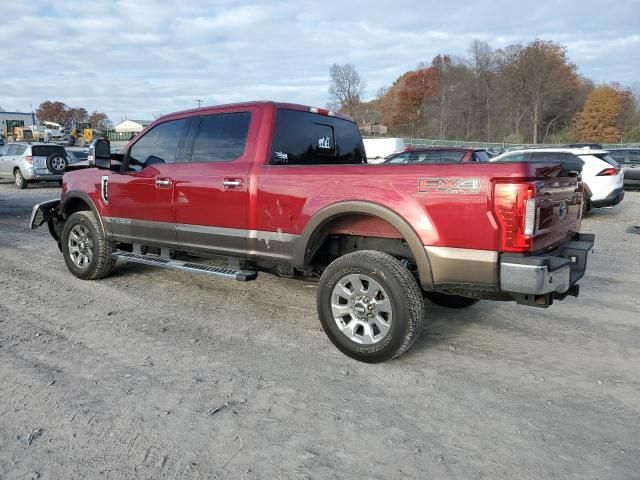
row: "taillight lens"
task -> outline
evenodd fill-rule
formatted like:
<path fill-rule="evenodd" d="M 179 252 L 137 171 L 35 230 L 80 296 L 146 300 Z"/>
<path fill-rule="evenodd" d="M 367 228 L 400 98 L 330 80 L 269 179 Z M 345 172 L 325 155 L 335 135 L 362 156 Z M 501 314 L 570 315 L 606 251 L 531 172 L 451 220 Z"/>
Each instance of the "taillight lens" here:
<path fill-rule="evenodd" d="M 621 169 L 615 168 L 606 168 L 596 175 L 599 176 L 613 176 L 618 174 L 620 170 Z"/>
<path fill-rule="evenodd" d="M 494 188 L 494 209 L 499 226 L 500 250 L 510 252 L 523 252 L 531 250 L 536 219 L 536 189 L 534 183 L 497 183 Z"/>
<path fill-rule="evenodd" d="M 33 159 L 32 155 L 27 155 L 29 156 L 25 156 L 25 160 L 30 164 L 33 164 Z"/>

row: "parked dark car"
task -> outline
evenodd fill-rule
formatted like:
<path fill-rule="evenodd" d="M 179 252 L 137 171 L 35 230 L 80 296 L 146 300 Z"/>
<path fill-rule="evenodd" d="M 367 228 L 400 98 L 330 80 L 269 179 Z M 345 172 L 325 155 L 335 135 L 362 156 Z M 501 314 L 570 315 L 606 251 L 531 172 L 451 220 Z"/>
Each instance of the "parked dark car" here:
<path fill-rule="evenodd" d="M 386 159 L 384 163 L 393 164 L 419 164 L 442 163 L 479 162 L 488 162 L 490 158 L 485 149 L 478 149 L 459 147 L 430 147 L 428 148 L 415 148 L 402 152 L 391 155 Z"/>
<path fill-rule="evenodd" d="M 624 187 L 636 189 L 640 188 L 640 148 L 631 148 L 609 149 L 610 155 L 623 167 L 624 173 Z"/>
<path fill-rule="evenodd" d="M 6 143 L 4 139 L 0 137 L 0 147 L 4 146 L 5 144 Z"/>

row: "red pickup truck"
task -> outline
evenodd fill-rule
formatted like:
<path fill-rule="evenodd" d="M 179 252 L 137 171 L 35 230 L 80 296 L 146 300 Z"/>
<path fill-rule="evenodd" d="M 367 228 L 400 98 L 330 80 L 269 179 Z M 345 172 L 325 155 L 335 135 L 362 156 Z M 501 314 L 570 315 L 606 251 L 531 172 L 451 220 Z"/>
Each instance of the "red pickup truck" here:
<path fill-rule="evenodd" d="M 331 341 L 345 354 L 366 362 L 381 362 L 405 352 L 418 337 L 423 322 L 425 297 L 440 305 L 456 308 L 468 307 L 480 299 L 509 300 L 531 306 L 546 307 L 568 295 L 578 296 L 578 280 L 583 276 L 595 236 L 579 233 L 583 192 L 579 169 L 562 163 L 442 163 L 435 165 L 368 165 L 358 126 L 348 117 L 322 109 L 282 103 L 260 102 L 203 108 L 175 113 L 157 119 L 117 154 L 110 154 L 108 141 L 98 139 L 91 147 L 88 167 L 65 172 L 61 198 L 34 206 L 30 227 L 34 228 L 47 223 L 72 274 L 83 279 L 100 279 L 110 273 L 117 259 L 241 280 L 253 280 L 260 270 L 288 277 L 319 278 L 317 305 L 320 321 Z"/>

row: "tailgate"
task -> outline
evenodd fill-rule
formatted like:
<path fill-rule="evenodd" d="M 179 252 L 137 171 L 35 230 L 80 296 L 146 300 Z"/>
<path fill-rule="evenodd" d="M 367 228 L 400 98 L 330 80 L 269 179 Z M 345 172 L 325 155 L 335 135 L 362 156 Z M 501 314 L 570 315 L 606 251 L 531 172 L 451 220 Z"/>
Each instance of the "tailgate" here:
<path fill-rule="evenodd" d="M 565 240 L 574 236 L 580 229 L 582 206 L 582 183 L 576 171 L 564 168 L 554 168 L 549 166 L 535 165 L 536 203 L 536 214 L 532 248 L 533 252 L 544 250 L 557 245 Z"/>

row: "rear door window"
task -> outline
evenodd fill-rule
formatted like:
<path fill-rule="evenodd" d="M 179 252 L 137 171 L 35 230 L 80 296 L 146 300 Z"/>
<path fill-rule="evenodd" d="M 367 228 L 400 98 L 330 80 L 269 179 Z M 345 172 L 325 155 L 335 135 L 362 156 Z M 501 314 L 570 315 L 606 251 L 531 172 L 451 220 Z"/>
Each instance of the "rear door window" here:
<path fill-rule="evenodd" d="M 7 155 L 11 156 L 16 155 L 16 154 L 18 150 L 18 145 L 16 144 L 10 144 L 7 153 Z"/>
<path fill-rule="evenodd" d="M 629 163 L 640 163 L 640 150 L 639 150 L 628 151 L 629 155 Z"/>
<path fill-rule="evenodd" d="M 417 151 L 411 153 L 410 163 L 456 163 L 461 161 L 465 154 L 465 151 L 433 150 L 427 150 L 425 151 Z"/>
<path fill-rule="evenodd" d="M 366 163 L 366 154 L 359 130 L 355 123 L 335 117 L 297 110 L 279 109 L 276 115 L 276 126 L 270 161 L 270 165 L 320 165 L 361 164 Z"/>
<path fill-rule="evenodd" d="M 201 116 L 193 144 L 191 155 L 191 162 L 228 162 L 240 157 L 244 153 L 251 117 L 250 112 L 235 112 Z"/>
<path fill-rule="evenodd" d="M 467 152 L 461 151 L 445 151 L 440 151 L 440 158 L 439 163 L 454 163 L 461 162 Z"/>
<path fill-rule="evenodd" d="M 515 154 L 509 154 L 499 160 L 501 161 L 520 162 L 525 161 L 525 153 L 513 153 Z"/>
<path fill-rule="evenodd" d="M 386 162 L 386 163 L 395 164 L 401 164 L 408 163 L 410 155 L 409 152 L 402 152 L 404 153 L 397 154 L 390 157 Z"/>

